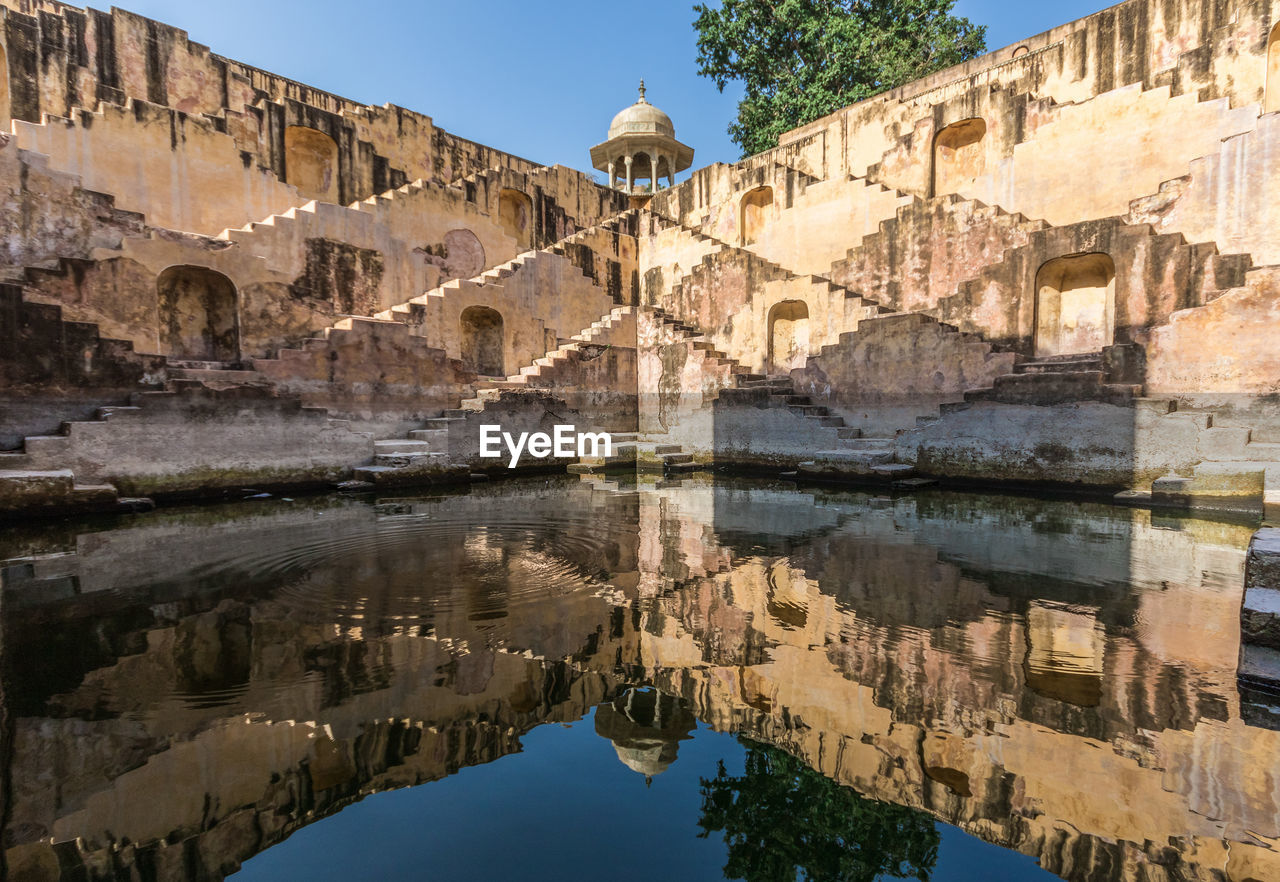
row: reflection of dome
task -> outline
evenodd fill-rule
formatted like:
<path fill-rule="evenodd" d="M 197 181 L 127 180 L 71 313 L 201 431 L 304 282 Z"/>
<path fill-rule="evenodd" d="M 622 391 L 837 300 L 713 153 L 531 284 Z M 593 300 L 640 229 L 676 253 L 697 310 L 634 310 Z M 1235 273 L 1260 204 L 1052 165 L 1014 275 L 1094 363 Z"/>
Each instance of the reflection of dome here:
<path fill-rule="evenodd" d="M 681 700 L 652 689 L 628 689 L 611 703 L 598 706 L 595 715 L 595 731 L 612 742 L 619 759 L 627 767 L 649 779 L 663 772 L 677 759 L 678 741 L 689 739 L 696 723 L 692 713 Z"/>
<path fill-rule="evenodd" d="M 638 101 L 619 112 L 613 119 L 609 127 L 608 138 L 612 139 L 624 134 L 658 134 L 674 138 L 674 128 L 670 118 L 662 111 L 646 101 L 643 81 L 641 81 Z"/>

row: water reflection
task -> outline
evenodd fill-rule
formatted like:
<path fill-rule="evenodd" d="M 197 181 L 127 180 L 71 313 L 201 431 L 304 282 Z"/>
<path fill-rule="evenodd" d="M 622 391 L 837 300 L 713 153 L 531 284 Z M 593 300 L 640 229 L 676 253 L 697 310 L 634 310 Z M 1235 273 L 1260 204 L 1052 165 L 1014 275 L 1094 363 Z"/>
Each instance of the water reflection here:
<path fill-rule="evenodd" d="M 634 485 L 570 478 L 496 484 L 466 493 L 380 501 L 340 498 L 173 511 L 10 532 L 0 539 L 3 564 L 4 860 L 11 879 L 222 878 L 262 851 L 376 793 L 423 785 L 519 752 L 537 727 L 594 717 L 590 727 L 659 797 L 702 727 L 746 737 L 743 767 L 700 775 L 699 833 L 724 845 L 723 872 L 739 878 L 870 878 L 876 873 L 927 875 L 939 860 L 937 820 L 1034 859 L 1062 879 L 1280 879 L 1280 734 L 1247 723 L 1235 682 L 1243 560 L 1249 527 L 1084 504 L 940 493 L 893 498 L 712 478 Z"/>

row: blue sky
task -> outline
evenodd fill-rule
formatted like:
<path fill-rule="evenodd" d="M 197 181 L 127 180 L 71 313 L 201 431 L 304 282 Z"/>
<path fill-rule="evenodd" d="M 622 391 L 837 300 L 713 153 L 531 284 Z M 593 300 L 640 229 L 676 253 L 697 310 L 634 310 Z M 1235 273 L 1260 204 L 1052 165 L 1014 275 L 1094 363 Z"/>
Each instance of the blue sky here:
<path fill-rule="evenodd" d="M 726 134 L 740 94 L 731 86 L 721 95 L 709 80 L 696 76 L 693 0 L 658 0 L 644 5 L 580 0 L 546 3 L 529 0 L 417 0 L 220 0 L 216 3 L 169 0 L 116 0 L 118 6 L 187 30 L 191 38 L 218 53 L 368 104 L 394 103 L 427 114 L 448 131 L 545 164 L 556 163 L 588 169 L 588 147 L 602 140 L 613 113 L 635 100 L 637 79 L 645 77 L 649 100 L 671 115 L 679 138 L 695 148 L 695 167 L 738 159 L 739 151 Z M 959 0 L 955 11 L 988 28 L 988 48 L 997 48 L 1107 7 L 1105 0 L 1058 0 L 1052 3 L 1029 3 L 1024 0 Z"/>

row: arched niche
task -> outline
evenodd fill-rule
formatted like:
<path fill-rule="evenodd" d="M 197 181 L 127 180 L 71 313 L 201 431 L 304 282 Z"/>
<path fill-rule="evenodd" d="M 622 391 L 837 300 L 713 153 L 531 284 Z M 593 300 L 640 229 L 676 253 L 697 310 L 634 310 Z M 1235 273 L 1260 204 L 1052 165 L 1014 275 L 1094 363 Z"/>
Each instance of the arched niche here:
<path fill-rule="evenodd" d="M 769 373 L 788 373 L 793 369 L 805 366 L 809 350 L 809 312 L 806 302 L 799 300 L 786 300 L 775 304 L 770 310 L 768 316 L 768 351 Z"/>
<path fill-rule="evenodd" d="M 284 132 L 286 181 L 291 184 L 304 196 L 310 199 L 335 203 L 339 201 L 338 161 L 339 151 L 337 143 L 325 133 L 309 127 L 293 125 L 286 128 Z"/>
<path fill-rule="evenodd" d="M 957 192 L 970 186 L 985 172 L 986 153 L 984 141 L 987 131 L 986 122 L 980 118 L 971 118 L 948 125 L 937 134 L 934 140 L 933 159 L 933 196 Z"/>
<path fill-rule="evenodd" d="M 443 242 L 445 251 L 444 257 L 446 273 L 452 278 L 470 279 L 480 274 L 485 268 L 485 253 L 482 243 L 471 230 L 461 228 L 448 231 L 444 236 Z"/>
<path fill-rule="evenodd" d="M 499 219 L 504 232 L 516 241 L 520 248 L 527 249 L 532 248 L 532 201 L 527 195 L 520 191 L 504 187 L 499 194 Z"/>
<path fill-rule="evenodd" d="M 181 360 L 231 362 L 239 359 L 239 343 L 236 287 L 228 277 L 205 267 L 185 265 L 168 267 L 157 277 L 160 352 L 168 357 Z"/>
<path fill-rule="evenodd" d="M 463 310 L 460 318 L 461 332 L 461 358 L 468 369 L 485 376 L 505 376 L 504 363 L 504 323 L 501 314 L 492 308 L 481 306 L 472 306 Z"/>
<path fill-rule="evenodd" d="M 773 203 L 773 189 L 768 186 L 762 186 L 750 191 L 743 196 L 741 203 L 741 216 L 740 227 L 742 244 L 746 245 L 757 242 L 768 220 L 770 209 Z"/>
<path fill-rule="evenodd" d="M 4 46 L 0 44 L 0 131 L 8 132 L 11 124 L 11 110 L 9 80 L 9 73 L 6 52 Z"/>
<path fill-rule="evenodd" d="M 1048 356 L 1095 352 L 1112 343 L 1113 331 L 1115 266 L 1111 257 L 1104 253 L 1086 253 L 1055 258 L 1043 264 L 1036 274 L 1036 312 L 1035 355 Z"/>
<path fill-rule="evenodd" d="M 1266 58 L 1267 62 L 1263 113 L 1269 113 L 1280 109 L 1280 23 L 1271 30 L 1268 41 Z"/>

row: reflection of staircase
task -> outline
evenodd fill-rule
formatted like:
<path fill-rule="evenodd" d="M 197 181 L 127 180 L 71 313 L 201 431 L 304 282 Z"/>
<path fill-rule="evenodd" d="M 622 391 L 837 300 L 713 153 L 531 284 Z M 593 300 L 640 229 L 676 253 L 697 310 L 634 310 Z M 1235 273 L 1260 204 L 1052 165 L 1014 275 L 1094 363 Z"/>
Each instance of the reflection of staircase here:
<path fill-rule="evenodd" d="M 587 475 L 602 472 L 609 473 L 629 471 L 644 472 L 661 472 L 665 474 L 690 472 L 702 468 L 701 464 L 695 462 L 693 455 L 682 451 L 681 445 L 667 443 L 652 438 L 646 439 L 632 433 L 614 433 L 612 437 L 611 456 L 583 456 L 577 463 L 568 465 L 568 471 L 572 474 Z"/>

